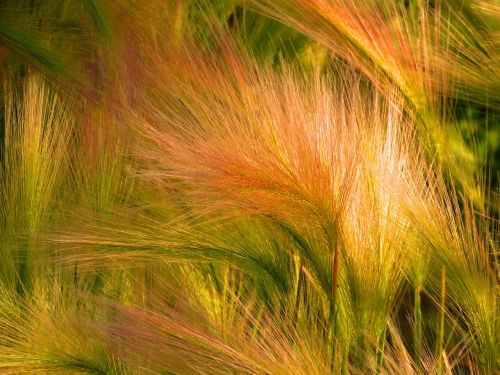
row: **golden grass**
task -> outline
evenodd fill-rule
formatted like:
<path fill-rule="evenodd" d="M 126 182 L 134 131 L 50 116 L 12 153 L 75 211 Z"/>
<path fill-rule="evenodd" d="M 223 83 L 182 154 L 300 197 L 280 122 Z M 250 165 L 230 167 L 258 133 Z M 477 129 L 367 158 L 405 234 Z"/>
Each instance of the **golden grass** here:
<path fill-rule="evenodd" d="M 164 6 L 165 17 L 137 4 L 130 9 L 104 5 L 113 17 L 123 16 L 125 35 L 140 43 L 134 52 L 124 36 L 111 38 L 116 44 L 98 60 L 111 76 L 72 93 L 42 74 L 29 70 L 22 79 L 5 82 L 0 179 L 0 257 L 0 373 L 149 374 L 489 374 L 499 370 L 498 248 L 496 210 L 490 206 L 492 193 L 477 170 L 458 178 L 462 162 L 447 154 L 446 129 L 455 127 L 458 116 L 452 107 L 475 96 L 477 104 L 496 111 L 495 35 L 473 25 L 468 11 L 495 17 L 495 6 L 479 1 L 461 10 L 455 2 L 418 2 L 406 9 L 388 0 L 377 2 L 355 0 L 275 2 L 254 1 L 250 5 L 291 25 L 337 55 L 314 64 L 256 59 L 241 39 L 241 30 L 224 30 L 207 9 L 173 1 Z M 190 19 L 197 10 L 211 27 L 199 40 Z M 114 72 L 110 63 L 113 56 L 129 56 Z"/>

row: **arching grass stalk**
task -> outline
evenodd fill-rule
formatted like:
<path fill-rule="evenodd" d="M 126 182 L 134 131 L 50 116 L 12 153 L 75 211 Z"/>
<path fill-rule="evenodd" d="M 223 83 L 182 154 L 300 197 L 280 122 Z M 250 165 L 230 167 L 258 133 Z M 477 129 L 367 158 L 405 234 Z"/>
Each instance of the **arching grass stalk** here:
<path fill-rule="evenodd" d="M 339 279 L 339 246 L 338 235 L 339 234 L 335 235 L 334 246 L 333 256 L 332 271 L 332 307 L 334 316 L 336 315 L 337 291 Z"/>
<path fill-rule="evenodd" d="M 377 363 L 376 374 L 380 374 L 383 366 L 384 357 L 385 353 L 384 354 L 386 342 L 387 328 L 387 326 L 386 326 L 381 336 L 380 337 L 379 342 L 377 346 Z"/>
<path fill-rule="evenodd" d="M 333 368 L 342 369 L 343 353 L 343 347 L 342 342 L 338 335 L 337 328 L 338 307 L 337 304 L 337 292 L 339 280 L 339 243 L 338 238 L 339 234 L 337 230 L 333 240 L 330 229 L 328 232 L 328 240 L 330 247 L 333 251 L 332 258 L 333 256 L 332 267 L 332 287 L 330 319 L 330 323 L 332 351 L 334 352 L 334 359 Z"/>
<path fill-rule="evenodd" d="M 414 317 L 413 315 L 414 323 L 414 340 L 415 361 L 418 366 L 422 365 L 421 364 L 422 348 L 422 321 L 421 298 L 421 285 L 416 285 L 414 292 Z"/>
<path fill-rule="evenodd" d="M 436 354 L 436 358 L 438 358 L 438 374 L 444 373 L 445 363 L 442 361 L 446 359 L 446 355 L 444 351 L 444 335 L 445 323 L 446 301 L 446 270 L 444 266 L 442 266 L 441 271 L 441 289 L 439 311 L 439 323 L 438 340 Z"/>

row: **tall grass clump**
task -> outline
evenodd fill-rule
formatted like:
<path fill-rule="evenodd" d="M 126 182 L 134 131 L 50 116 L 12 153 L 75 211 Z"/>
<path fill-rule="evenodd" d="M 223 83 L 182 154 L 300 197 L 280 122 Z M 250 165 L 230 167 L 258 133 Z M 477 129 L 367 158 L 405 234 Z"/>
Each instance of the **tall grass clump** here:
<path fill-rule="evenodd" d="M 132 0 L 117 2 L 92 0 L 82 5 L 0 2 L 6 22 L 0 29 L 1 111 L 0 186 L 0 373 L 153 374 L 492 374 L 500 371 L 498 232 L 498 7 L 493 1 L 360 1 L 171 1 L 146 4 Z M 11 14 L 22 15 L 24 22 L 14 23 Z"/>

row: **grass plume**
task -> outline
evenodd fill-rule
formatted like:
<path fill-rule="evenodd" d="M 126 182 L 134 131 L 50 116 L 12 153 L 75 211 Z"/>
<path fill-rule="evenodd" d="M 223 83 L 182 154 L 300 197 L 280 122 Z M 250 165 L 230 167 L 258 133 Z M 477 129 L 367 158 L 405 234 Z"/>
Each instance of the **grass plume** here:
<path fill-rule="evenodd" d="M 0 28 L 0 46 L 21 60 L 3 66 L 0 166 L 0 373 L 149 374 L 489 374 L 499 371 L 498 228 L 493 157 L 498 109 L 496 6 L 490 1 L 409 1 L 404 5 L 389 0 L 277 1 L 254 0 L 242 2 L 179 1 L 155 2 L 149 7 L 131 0 L 120 4 L 104 1 L 86 1 L 74 30 L 86 30 L 65 53 L 58 55 L 49 41 L 39 48 L 66 62 L 67 74 L 40 60 L 34 47 L 12 43 L 11 22 Z M 39 4 L 31 11 L 15 8 L 29 18 L 56 11 Z M 24 32 L 32 43 L 47 32 L 42 28 Z"/>

